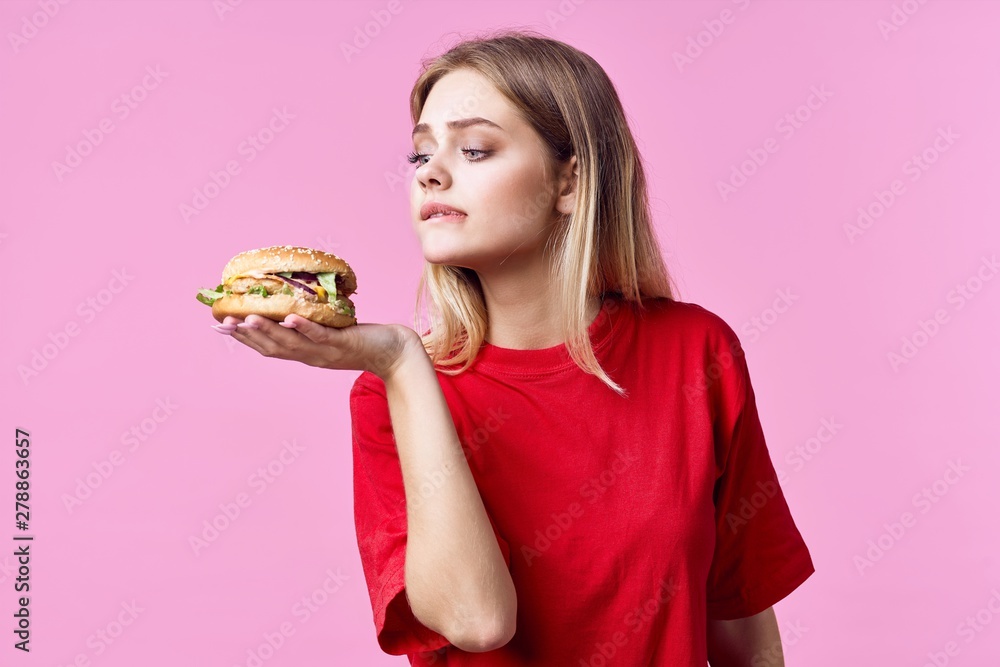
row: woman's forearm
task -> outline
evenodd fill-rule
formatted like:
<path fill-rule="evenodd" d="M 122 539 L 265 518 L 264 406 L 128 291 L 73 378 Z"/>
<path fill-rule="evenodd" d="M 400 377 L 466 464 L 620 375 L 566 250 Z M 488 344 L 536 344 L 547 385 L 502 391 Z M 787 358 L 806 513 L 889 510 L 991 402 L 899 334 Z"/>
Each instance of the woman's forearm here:
<path fill-rule="evenodd" d="M 411 340 L 407 352 L 384 379 L 392 425 L 399 456 L 407 502 L 407 540 L 405 560 L 405 582 L 407 598 L 416 618 L 464 651 L 489 651 L 510 641 L 516 624 L 516 596 L 514 586 L 459 441 L 454 423 L 430 360 L 418 338 Z"/>

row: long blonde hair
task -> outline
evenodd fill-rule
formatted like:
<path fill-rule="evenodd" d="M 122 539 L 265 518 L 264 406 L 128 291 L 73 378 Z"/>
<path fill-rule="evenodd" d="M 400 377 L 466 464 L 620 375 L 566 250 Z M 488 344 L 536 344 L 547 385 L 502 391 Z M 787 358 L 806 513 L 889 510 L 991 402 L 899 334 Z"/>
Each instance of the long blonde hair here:
<path fill-rule="evenodd" d="M 595 357 L 588 334 L 587 308 L 594 295 L 642 305 L 642 299 L 675 297 L 652 225 L 644 167 L 616 91 L 602 67 L 590 56 L 562 42 L 523 29 L 464 40 L 439 57 L 425 59 L 410 96 L 411 119 L 416 123 L 433 85 L 445 75 L 462 67 L 476 72 L 492 83 L 542 138 L 553 164 L 563 164 L 575 154 L 579 171 L 574 212 L 561 217 L 549 240 L 553 242 L 552 276 L 558 286 L 563 336 L 571 358 L 583 371 L 595 375 L 620 395 L 628 393 L 605 373 Z M 419 332 L 421 307 L 428 295 L 433 306 L 427 312 L 434 325 L 421 336 L 426 351 L 439 371 L 454 376 L 471 366 L 486 336 L 488 316 L 478 274 L 464 267 L 425 262 L 417 293 L 414 321 Z"/>

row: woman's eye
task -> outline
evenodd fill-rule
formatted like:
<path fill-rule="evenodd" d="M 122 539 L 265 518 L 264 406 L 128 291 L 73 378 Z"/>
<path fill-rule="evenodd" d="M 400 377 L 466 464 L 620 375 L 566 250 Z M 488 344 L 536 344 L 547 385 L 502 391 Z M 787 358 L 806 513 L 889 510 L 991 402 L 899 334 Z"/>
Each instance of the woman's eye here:
<path fill-rule="evenodd" d="M 489 155 L 489 151 L 466 147 L 466 148 L 461 149 L 466 156 L 467 161 L 474 162 L 480 161 L 484 159 Z M 416 164 L 422 165 L 427 163 L 420 160 L 431 156 L 428 154 L 418 153 L 414 151 L 407 155 L 407 160 L 412 164 Z M 469 153 L 478 154 L 478 157 L 469 157 Z"/>
<path fill-rule="evenodd" d="M 470 153 L 479 153 L 482 157 L 477 158 L 473 158 L 469 161 L 478 161 L 485 158 L 488 153 L 482 150 L 469 148 L 462 149 L 467 156 Z"/>

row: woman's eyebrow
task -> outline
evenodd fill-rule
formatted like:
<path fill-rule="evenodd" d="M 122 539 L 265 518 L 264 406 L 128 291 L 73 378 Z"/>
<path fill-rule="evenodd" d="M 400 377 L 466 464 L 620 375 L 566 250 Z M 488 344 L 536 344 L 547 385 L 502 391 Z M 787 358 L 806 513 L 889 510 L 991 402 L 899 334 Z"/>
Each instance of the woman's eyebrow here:
<path fill-rule="evenodd" d="M 477 125 L 483 125 L 504 131 L 502 127 L 495 123 L 487 119 L 480 117 L 470 117 L 447 122 L 448 128 L 454 130 Z M 420 123 L 413 127 L 412 137 L 422 133 L 429 133 L 431 129 L 430 125 L 426 123 Z"/>

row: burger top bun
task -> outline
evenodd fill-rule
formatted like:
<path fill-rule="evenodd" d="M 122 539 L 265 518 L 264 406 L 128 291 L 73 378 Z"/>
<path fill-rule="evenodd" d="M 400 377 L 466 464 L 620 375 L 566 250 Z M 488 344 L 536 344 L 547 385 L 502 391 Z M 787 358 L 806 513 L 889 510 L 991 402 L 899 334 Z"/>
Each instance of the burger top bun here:
<path fill-rule="evenodd" d="M 224 268 L 222 278 L 224 283 L 228 283 L 232 278 L 251 271 L 260 271 L 272 273 L 287 272 L 309 272 L 314 273 L 337 272 L 341 277 L 341 288 L 337 292 L 348 296 L 356 290 L 356 276 L 346 261 L 333 254 L 309 248 L 284 245 L 286 246 L 273 246 L 242 252 L 231 259 Z"/>

